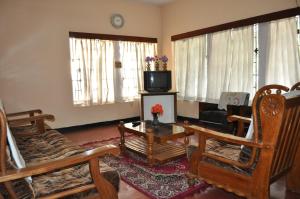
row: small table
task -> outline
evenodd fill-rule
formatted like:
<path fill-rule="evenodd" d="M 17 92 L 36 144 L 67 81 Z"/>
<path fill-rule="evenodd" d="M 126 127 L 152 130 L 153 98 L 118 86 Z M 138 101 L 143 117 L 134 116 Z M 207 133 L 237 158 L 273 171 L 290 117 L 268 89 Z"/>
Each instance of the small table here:
<path fill-rule="evenodd" d="M 121 136 L 120 141 L 120 146 L 122 153 L 127 149 L 135 152 L 148 158 L 148 164 L 152 165 L 157 162 L 162 163 L 184 156 L 186 153 L 186 146 L 189 142 L 188 136 L 193 133 L 186 132 L 184 128 L 176 124 L 161 124 L 155 128 L 151 125 L 151 121 L 143 121 L 137 126 L 133 126 L 133 123 L 125 123 L 121 122 L 118 127 Z M 125 132 L 131 133 L 140 137 L 132 139 L 126 141 L 124 136 Z M 184 138 L 184 145 L 177 145 L 171 142 L 166 142 L 168 141 L 175 140 L 179 138 Z"/>

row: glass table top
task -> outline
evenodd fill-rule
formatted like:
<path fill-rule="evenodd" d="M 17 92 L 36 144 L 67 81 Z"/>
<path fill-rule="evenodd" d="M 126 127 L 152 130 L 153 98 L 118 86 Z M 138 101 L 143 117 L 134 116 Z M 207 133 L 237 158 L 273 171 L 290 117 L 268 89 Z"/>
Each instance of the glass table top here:
<path fill-rule="evenodd" d="M 184 132 L 184 128 L 182 126 L 175 124 L 169 124 L 161 123 L 156 127 L 155 128 L 152 124 L 152 121 L 148 121 L 148 120 L 146 121 L 141 121 L 139 125 L 135 126 L 134 126 L 132 122 L 124 124 L 125 128 L 126 128 L 137 131 L 142 133 L 146 133 L 146 129 L 152 129 L 154 135 L 159 137 L 162 136 L 167 136 L 172 135 L 179 134 Z"/>

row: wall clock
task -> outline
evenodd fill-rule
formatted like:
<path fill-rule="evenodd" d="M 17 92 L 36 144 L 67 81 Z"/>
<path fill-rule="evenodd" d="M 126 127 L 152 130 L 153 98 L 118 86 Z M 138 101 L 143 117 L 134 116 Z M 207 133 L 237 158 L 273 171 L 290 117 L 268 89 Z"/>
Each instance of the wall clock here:
<path fill-rule="evenodd" d="M 120 28 L 123 27 L 124 23 L 124 19 L 122 15 L 118 14 L 113 14 L 111 17 L 111 22 L 112 26 L 116 28 Z"/>

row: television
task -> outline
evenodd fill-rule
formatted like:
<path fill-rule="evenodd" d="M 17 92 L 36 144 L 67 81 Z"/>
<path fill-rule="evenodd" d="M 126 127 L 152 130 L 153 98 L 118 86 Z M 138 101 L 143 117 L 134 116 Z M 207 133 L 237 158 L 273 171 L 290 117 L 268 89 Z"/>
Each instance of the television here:
<path fill-rule="evenodd" d="M 144 90 L 150 92 L 166 92 L 170 90 L 172 86 L 171 73 L 171 71 L 144 71 Z"/>

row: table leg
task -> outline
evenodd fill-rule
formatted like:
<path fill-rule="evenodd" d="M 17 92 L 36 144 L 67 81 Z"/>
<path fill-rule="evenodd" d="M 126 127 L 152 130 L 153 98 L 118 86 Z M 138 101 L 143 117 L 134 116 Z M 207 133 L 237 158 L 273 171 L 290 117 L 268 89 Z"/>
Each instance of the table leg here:
<path fill-rule="evenodd" d="M 184 143 L 184 147 L 186 148 L 189 144 L 190 140 L 190 136 L 186 135 L 185 134 Z"/>
<path fill-rule="evenodd" d="M 125 151 L 125 133 L 124 126 L 124 122 L 121 121 L 119 125 L 118 124 L 118 128 L 120 135 L 120 142 L 119 146 L 121 150 L 122 153 L 126 152 Z"/>
<path fill-rule="evenodd" d="M 190 142 L 190 136 L 191 134 L 185 129 L 189 126 L 189 122 L 188 121 L 184 121 L 185 135 L 184 142 L 184 146 L 186 150 Z"/>
<path fill-rule="evenodd" d="M 152 129 L 148 129 L 146 130 L 147 132 L 146 136 L 147 140 L 147 157 L 149 165 L 153 165 L 154 164 L 153 153 L 153 148 L 154 138 Z"/>

